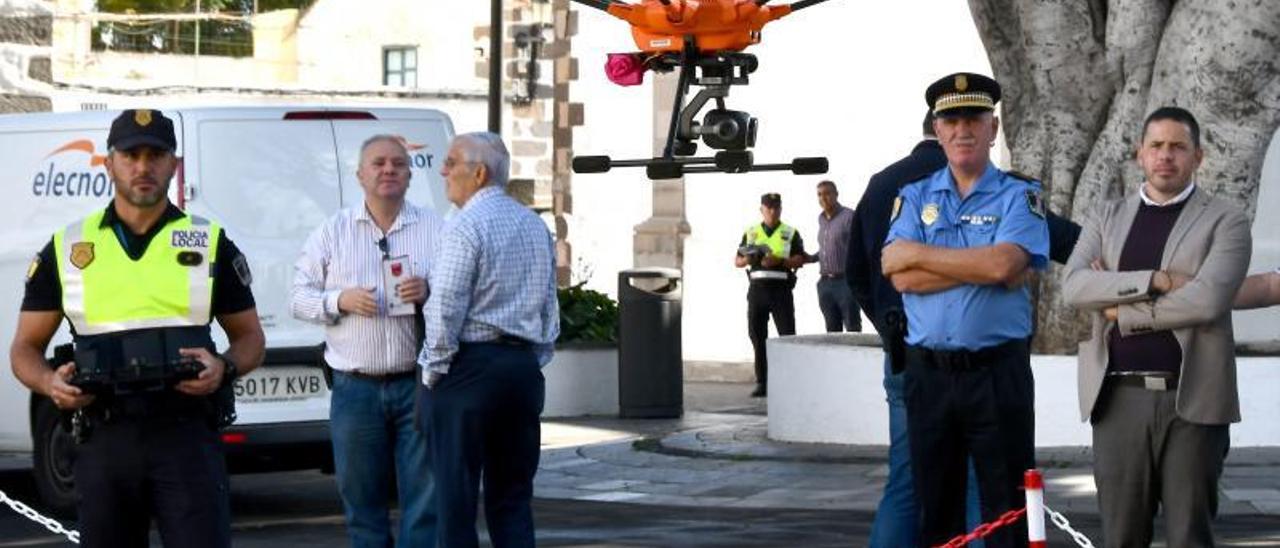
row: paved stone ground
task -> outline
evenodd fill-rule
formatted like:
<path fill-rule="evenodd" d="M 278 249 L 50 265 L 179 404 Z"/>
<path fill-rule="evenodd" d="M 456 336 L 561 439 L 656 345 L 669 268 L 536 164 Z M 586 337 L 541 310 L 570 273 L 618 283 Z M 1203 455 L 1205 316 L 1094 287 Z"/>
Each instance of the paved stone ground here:
<path fill-rule="evenodd" d="M 660 420 L 622 420 L 611 417 L 545 421 L 544 448 L 535 501 L 539 545 L 574 547 L 769 547 L 796 546 L 828 547 L 865 546 L 885 473 L 884 448 L 780 443 L 767 440 L 764 401 L 746 397 L 752 385 L 728 383 L 687 383 L 685 417 Z M 300 546 L 323 548 L 346 546 L 342 517 L 332 477 L 308 471 L 237 476 L 232 480 L 233 532 L 236 547 Z M 1280 546 L 1280 452 L 1234 449 L 1221 482 L 1223 514 L 1215 524 L 1218 545 L 1226 547 Z M 1048 502 L 1096 542 L 1100 540 L 1088 451 L 1081 447 L 1043 451 L 1037 456 L 1048 477 Z M 66 543 L 9 511 L 0 508 L 0 546 L 62 546 Z M 29 466 L 29 458 L 0 458 L 0 488 L 24 500 L 34 500 L 34 489 L 25 471 L 3 472 L 6 467 Z M 1049 532 L 1050 547 L 1072 545 L 1061 532 Z M 1157 548 L 1163 525 L 1157 519 Z"/>
<path fill-rule="evenodd" d="M 613 418 L 586 418 L 545 422 L 544 449 L 535 491 L 538 498 L 692 507 L 756 508 L 875 511 L 887 472 L 883 446 L 847 446 L 774 442 L 767 438 L 767 422 L 762 401 L 743 398 L 748 385 L 736 384 L 689 383 L 686 393 L 688 413 L 678 420 L 625 420 Z M 1280 517 L 1280 450 L 1236 449 L 1231 452 L 1221 484 L 1220 515 Z M 1036 457 L 1046 477 L 1046 504 L 1069 517 L 1098 514 L 1088 448 L 1070 447 L 1041 450 Z"/>

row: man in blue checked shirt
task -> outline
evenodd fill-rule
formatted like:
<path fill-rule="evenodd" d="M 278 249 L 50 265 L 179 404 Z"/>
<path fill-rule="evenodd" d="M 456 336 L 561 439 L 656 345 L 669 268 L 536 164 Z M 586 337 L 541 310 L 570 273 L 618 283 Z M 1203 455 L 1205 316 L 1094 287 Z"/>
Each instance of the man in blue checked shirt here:
<path fill-rule="evenodd" d="M 461 210 L 447 223 L 431 277 L 432 294 L 425 307 L 426 341 L 418 359 L 424 370 L 423 424 L 427 426 L 439 513 L 439 545 L 444 548 L 471 548 L 479 545 L 475 525 L 480 481 L 483 476 L 486 521 L 492 545 L 506 547 L 535 546 L 531 501 L 540 448 L 540 416 L 544 400 L 544 381 L 540 368 L 550 361 L 559 331 L 553 240 L 543 220 L 505 193 L 511 159 L 500 137 L 491 133 L 469 133 L 455 137 L 442 168 L 448 199 Z"/>
<path fill-rule="evenodd" d="M 926 99 L 935 116 L 934 128 L 947 159 L 947 167 L 903 188 L 890 216 L 893 220 L 881 257 L 882 269 L 901 295 L 907 319 L 905 389 L 912 470 L 920 505 L 921 542 L 933 546 L 965 532 L 965 497 L 968 461 L 971 456 L 979 485 L 980 503 L 984 522 L 1022 506 L 1022 472 L 1034 466 L 1034 390 L 1028 343 L 1032 330 L 1032 308 L 1029 291 L 1023 282 L 1027 271 L 1048 266 L 1049 236 L 1038 183 L 998 170 L 989 160 L 999 124 L 993 112 L 1002 92 L 997 82 L 979 74 L 957 73 L 938 80 L 926 90 Z M 1000 530 L 986 540 L 987 547 L 1026 546 L 1025 523 Z"/>
<path fill-rule="evenodd" d="M 344 508 L 351 546 L 384 548 L 392 545 L 389 501 L 393 478 L 401 512 L 397 547 L 435 546 L 436 511 L 425 437 L 415 426 L 416 358 L 422 339 L 412 305 L 393 306 L 397 300 L 421 304 L 427 297 L 426 273 L 443 221 L 435 212 L 405 201 L 410 179 L 410 159 L 400 137 L 379 134 L 363 142 L 357 176 L 365 196 L 361 205 L 338 212 L 311 234 L 296 264 L 290 311 L 298 319 L 326 325 L 325 360 L 332 369 L 330 424 L 337 484 Z"/>

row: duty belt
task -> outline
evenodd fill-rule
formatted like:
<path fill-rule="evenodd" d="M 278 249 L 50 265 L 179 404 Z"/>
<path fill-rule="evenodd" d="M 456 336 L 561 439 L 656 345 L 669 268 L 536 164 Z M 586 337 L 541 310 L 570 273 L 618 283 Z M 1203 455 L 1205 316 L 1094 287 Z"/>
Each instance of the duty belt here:
<path fill-rule="evenodd" d="M 789 279 L 789 273 L 785 271 L 769 270 L 757 270 L 749 272 L 749 279 L 754 280 L 766 280 L 770 279 L 779 280 L 785 280 Z"/>
<path fill-rule="evenodd" d="M 986 368 L 992 363 L 1025 347 L 1027 341 L 1020 339 L 1014 339 L 1001 344 L 976 350 L 934 350 L 922 346 L 908 345 L 907 350 L 908 356 L 913 356 L 922 363 L 928 366 L 949 371 L 972 371 Z"/>
<path fill-rule="evenodd" d="M 86 413 L 89 417 L 106 422 L 115 422 L 121 420 L 145 419 L 150 420 L 181 420 L 206 416 L 208 409 L 203 397 L 189 396 L 180 396 L 176 394 L 146 394 L 109 398 L 104 402 L 96 402 L 86 408 Z"/>

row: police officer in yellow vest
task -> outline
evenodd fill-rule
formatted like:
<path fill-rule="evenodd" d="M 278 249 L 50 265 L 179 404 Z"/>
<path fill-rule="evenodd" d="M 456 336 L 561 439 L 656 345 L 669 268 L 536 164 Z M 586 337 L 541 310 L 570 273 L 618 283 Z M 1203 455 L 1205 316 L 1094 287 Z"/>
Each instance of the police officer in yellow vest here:
<path fill-rule="evenodd" d="M 795 335 L 794 303 L 792 291 L 796 283 L 795 270 L 804 265 L 807 257 L 799 233 L 792 227 L 781 222 L 781 196 L 776 193 L 765 193 L 761 198 L 762 223 L 747 227 L 741 240 L 735 260 L 735 267 L 747 269 L 749 279 L 748 302 L 748 330 L 754 353 L 754 362 L 757 385 L 751 396 L 762 397 L 767 395 L 767 360 L 765 342 L 768 335 L 768 320 L 771 313 L 779 335 Z"/>
<path fill-rule="evenodd" d="M 10 358 L 17 379 L 64 411 L 78 410 L 84 429 L 74 468 L 82 546 L 90 547 L 146 547 L 153 517 L 165 547 L 226 547 L 231 544 L 227 478 L 217 426 L 227 419 L 213 395 L 226 394 L 233 379 L 256 368 L 262 360 L 265 341 L 249 286 L 252 278 L 244 257 L 215 222 L 182 212 L 166 199 L 178 163 L 173 122 L 157 110 L 125 110 L 111 125 L 104 165 L 114 184 L 114 200 L 105 208 L 56 232 L 52 240 L 32 262 Z M 52 368 L 44 352 L 65 316 L 69 320 L 75 346 L 74 361 Z M 215 317 L 230 341 L 225 353 L 216 355 L 208 324 Z"/>

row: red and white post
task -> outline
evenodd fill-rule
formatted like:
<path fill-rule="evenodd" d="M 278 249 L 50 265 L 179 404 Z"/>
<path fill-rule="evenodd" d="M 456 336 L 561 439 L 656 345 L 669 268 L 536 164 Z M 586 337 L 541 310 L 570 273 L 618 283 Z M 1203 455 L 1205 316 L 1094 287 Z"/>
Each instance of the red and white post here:
<path fill-rule="evenodd" d="M 1046 539 L 1043 482 L 1042 474 L 1036 468 L 1025 471 L 1024 478 L 1026 505 L 1026 514 L 1029 548 L 1047 548 Z"/>

